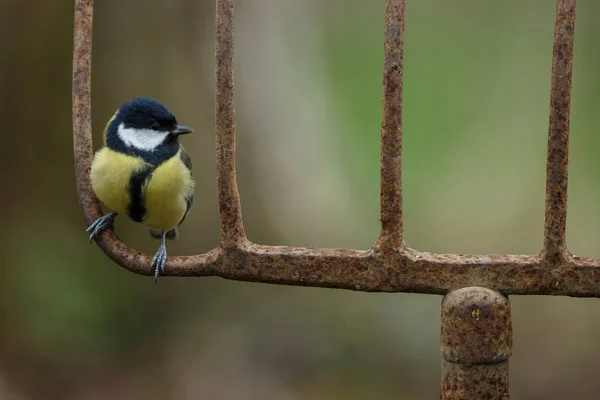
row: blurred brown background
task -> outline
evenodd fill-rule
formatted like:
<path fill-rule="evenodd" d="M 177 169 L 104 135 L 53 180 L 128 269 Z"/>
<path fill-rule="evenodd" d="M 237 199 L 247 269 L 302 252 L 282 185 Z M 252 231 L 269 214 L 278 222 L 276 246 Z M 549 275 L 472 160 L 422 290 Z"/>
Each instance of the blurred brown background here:
<path fill-rule="evenodd" d="M 0 252 L 0 399 L 437 399 L 440 375 L 439 334 L 440 296 L 376 294 L 231 282 L 216 278 L 159 280 L 159 284 L 113 265 L 95 245 L 88 244 L 74 184 L 70 108 L 73 1 L 0 0 L 0 105 L 2 178 Z M 404 177 L 406 242 L 412 247 L 433 252 L 482 253 L 536 253 L 542 246 L 545 162 L 555 1 L 409 0 L 406 9 L 404 119 Z M 238 125 L 238 174 L 247 234 L 256 243 L 306 246 L 368 248 L 378 235 L 379 153 L 384 1 L 334 0 L 239 0 L 236 11 L 236 74 Z M 214 3 L 208 0 L 105 0 L 96 2 L 93 69 L 93 118 L 97 145 L 105 123 L 121 103 L 139 95 L 154 96 L 167 104 L 183 123 L 197 130 L 183 141 L 193 158 L 198 185 L 197 203 L 168 254 L 193 254 L 212 249 L 218 242 L 214 145 Z M 594 399 L 600 389 L 597 370 L 600 359 L 600 300 L 513 296 L 514 354 L 511 363 L 512 394 L 515 399 Z M 600 257 L 600 136 L 596 130 L 600 123 L 600 2 L 579 0 L 576 22 L 568 231 L 569 248 L 578 255 Z M 122 238 L 137 249 L 154 253 L 157 245 L 141 227 L 119 218 L 116 226 Z"/>

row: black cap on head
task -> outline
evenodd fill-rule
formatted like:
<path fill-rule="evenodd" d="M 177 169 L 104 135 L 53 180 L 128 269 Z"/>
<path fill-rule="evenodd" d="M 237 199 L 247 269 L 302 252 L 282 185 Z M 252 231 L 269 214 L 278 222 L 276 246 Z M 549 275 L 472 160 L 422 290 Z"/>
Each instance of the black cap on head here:
<path fill-rule="evenodd" d="M 152 129 L 158 131 L 170 131 L 176 128 L 177 124 L 176 118 L 168 108 L 160 102 L 154 99 L 147 97 L 138 97 L 124 104 L 119 108 L 119 118 L 126 128 L 145 129 Z"/>

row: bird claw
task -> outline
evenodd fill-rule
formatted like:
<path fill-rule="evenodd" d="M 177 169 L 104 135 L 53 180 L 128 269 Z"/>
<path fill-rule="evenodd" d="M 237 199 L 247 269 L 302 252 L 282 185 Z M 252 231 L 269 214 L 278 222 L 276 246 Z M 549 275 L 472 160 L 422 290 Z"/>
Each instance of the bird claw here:
<path fill-rule="evenodd" d="M 167 251 L 165 241 L 166 233 L 161 233 L 161 244 L 153 258 L 151 264 L 151 269 L 154 268 L 154 277 L 156 282 L 160 273 L 166 273 Z M 90 232 L 90 242 L 96 238 L 99 234 L 107 228 L 113 225 L 117 212 L 111 212 L 99 218 L 90 225 L 85 231 Z"/>
<path fill-rule="evenodd" d="M 164 242 L 163 242 L 154 256 L 150 267 L 155 269 L 154 277 L 156 282 L 160 273 L 161 272 L 165 273 L 166 271 L 167 251 Z"/>
<path fill-rule="evenodd" d="M 112 226 L 117 213 L 111 212 L 99 218 L 90 225 L 86 230 L 87 232 L 91 232 L 89 239 L 90 243 L 103 231 L 110 226 Z"/>

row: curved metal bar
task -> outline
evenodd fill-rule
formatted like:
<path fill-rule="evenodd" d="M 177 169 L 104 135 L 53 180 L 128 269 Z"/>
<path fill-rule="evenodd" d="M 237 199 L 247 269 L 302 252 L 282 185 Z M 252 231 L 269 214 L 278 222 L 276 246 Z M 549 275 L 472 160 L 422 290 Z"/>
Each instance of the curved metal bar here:
<path fill-rule="evenodd" d="M 102 215 L 101 205 L 92 190 L 89 175 L 93 154 L 91 106 L 91 78 L 92 50 L 93 0 L 75 0 L 75 7 L 72 100 L 73 134 L 76 177 L 79 200 L 86 222 L 90 224 Z M 141 253 L 129 247 L 120 240 L 111 228 L 104 231 L 97 239 L 98 246 L 116 263 L 133 272 L 146 275 L 151 275 L 150 264 L 152 256 Z M 188 257 L 168 257 L 168 267 L 177 270 L 185 271 L 193 267 L 204 266 L 209 269 L 219 254 L 218 249 L 205 254 Z"/>

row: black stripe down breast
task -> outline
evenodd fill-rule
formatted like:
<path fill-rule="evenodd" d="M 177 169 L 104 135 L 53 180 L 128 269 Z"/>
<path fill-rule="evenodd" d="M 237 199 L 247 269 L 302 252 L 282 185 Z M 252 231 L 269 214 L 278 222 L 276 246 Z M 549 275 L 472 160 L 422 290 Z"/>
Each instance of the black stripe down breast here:
<path fill-rule="evenodd" d="M 130 201 L 127 212 L 129 217 L 136 222 L 142 222 L 146 213 L 146 208 L 145 199 L 142 192 L 145 183 L 151 179 L 151 176 L 156 167 L 154 166 L 148 166 L 148 167 L 132 175 L 130 179 L 128 188 L 130 195 Z"/>

